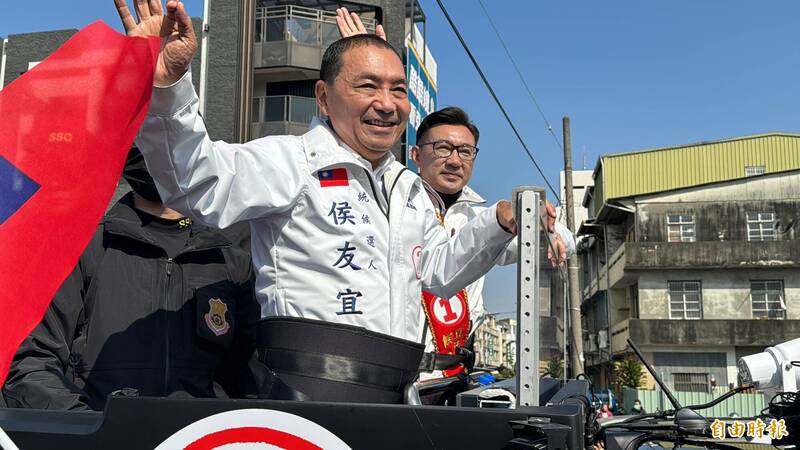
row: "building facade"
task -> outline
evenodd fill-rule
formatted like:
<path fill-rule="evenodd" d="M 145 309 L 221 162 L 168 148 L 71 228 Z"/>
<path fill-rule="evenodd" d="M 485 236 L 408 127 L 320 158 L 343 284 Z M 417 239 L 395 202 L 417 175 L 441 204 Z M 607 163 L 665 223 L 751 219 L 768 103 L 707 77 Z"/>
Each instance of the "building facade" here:
<path fill-rule="evenodd" d="M 486 314 L 481 324 L 476 331 L 474 347 L 476 357 L 475 361 L 476 367 L 487 367 L 496 368 L 504 364 L 504 357 L 503 353 L 504 349 L 504 336 L 500 329 L 494 315 Z"/>
<path fill-rule="evenodd" d="M 736 360 L 765 348 L 800 336 L 800 135 L 772 134 L 602 157 L 594 173 L 595 186 L 588 191 L 585 203 L 591 214 L 581 227 L 582 282 L 586 366 L 603 386 L 611 382 L 611 362 L 630 355 L 629 338 L 638 345 L 666 383 L 677 391 L 708 391 L 711 387 L 737 384 Z"/>
<path fill-rule="evenodd" d="M 517 331 L 517 323 L 515 319 L 509 318 L 497 320 L 497 325 L 502 336 L 502 363 L 505 367 L 514 368 L 516 364 L 516 351 L 517 347 L 516 343 Z"/>
<path fill-rule="evenodd" d="M 589 211 L 583 204 L 583 200 L 589 190 L 593 187 L 594 183 L 591 170 L 573 170 L 573 214 L 575 226 L 577 227 L 589 218 Z M 560 171 L 560 192 L 561 204 L 558 213 L 558 221 L 566 226 L 567 225 L 566 204 L 566 192 L 565 171 Z"/>
<path fill-rule="evenodd" d="M 11 35 L 5 38 L 0 38 L 2 49 L 0 56 L 0 90 L 48 56 L 78 31 L 76 29 L 29 33 Z"/>

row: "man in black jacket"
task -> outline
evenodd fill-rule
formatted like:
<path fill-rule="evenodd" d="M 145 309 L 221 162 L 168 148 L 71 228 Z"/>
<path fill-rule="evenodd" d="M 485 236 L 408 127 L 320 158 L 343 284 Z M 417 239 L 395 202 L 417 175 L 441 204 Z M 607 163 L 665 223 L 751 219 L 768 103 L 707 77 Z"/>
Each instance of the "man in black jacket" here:
<path fill-rule="evenodd" d="M 255 391 L 248 365 L 254 350 L 254 325 L 260 314 L 253 294 L 250 255 L 240 247 L 242 232 L 236 229 L 229 238 L 223 232 L 194 224 L 175 211 L 163 206 L 138 150 L 132 150 L 123 176 L 134 189 L 114 205 L 104 218 L 74 270 L 59 289 L 44 318 L 18 350 L 3 392 L 10 407 L 53 409 L 103 409 L 108 395 L 168 396 L 177 394 L 200 397 L 225 396 L 240 397 Z"/>

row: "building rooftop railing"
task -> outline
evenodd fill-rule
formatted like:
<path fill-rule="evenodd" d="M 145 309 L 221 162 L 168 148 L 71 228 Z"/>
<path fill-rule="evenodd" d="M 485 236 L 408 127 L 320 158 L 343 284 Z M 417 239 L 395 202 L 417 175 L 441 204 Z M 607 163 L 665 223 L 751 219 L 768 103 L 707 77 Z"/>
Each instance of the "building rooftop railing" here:
<path fill-rule="evenodd" d="M 289 41 L 312 45 L 326 46 L 340 38 L 338 31 L 335 12 L 292 5 L 274 6 L 256 8 L 255 15 L 255 42 Z M 368 32 L 373 33 L 378 22 L 374 18 L 361 17 L 361 20 Z"/>

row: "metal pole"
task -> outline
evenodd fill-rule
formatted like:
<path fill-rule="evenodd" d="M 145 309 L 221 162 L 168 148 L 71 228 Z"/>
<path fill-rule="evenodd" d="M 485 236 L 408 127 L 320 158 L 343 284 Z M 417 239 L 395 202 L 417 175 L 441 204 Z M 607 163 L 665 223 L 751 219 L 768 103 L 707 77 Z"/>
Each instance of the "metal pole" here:
<path fill-rule="evenodd" d="M 6 48 L 9 42 L 7 38 L 0 38 L 0 92 L 4 87 L 7 56 L 7 52 Z"/>
<path fill-rule="evenodd" d="M 571 364 L 573 376 L 583 372 L 582 325 L 580 311 L 581 302 L 578 275 L 578 255 L 572 255 L 568 260 L 569 294 L 570 312 L 572 331 L 572 341 Z M 570 121 L 569 117 L 563 117 L 563 134 L 565 169 L 565 195 L 567 207 L 567 226 L 574 235 L 576 231 L 574 213 L 573 185 L 572 174 L 572 155 Z"/>
<path fill-rule="evenodd" d="M 410 23 L 411 27 L 410 32 L 410 37 L 412 46 L 416 48 L 415 35 L 415 20 L 416 8 L 415 8 L 417 0 L 412 0 L 410 8 L 411 8 L 410 13 Z M 419 51 L 421 49 L 416 49 Z M 424 52 L 424 48 L 422 51 Z"/>
<path fill-rule="evenodd" d="M 426 19 L 422 21 L 423 27 L 422 37 L 423 41 L 423 50 L 422 48 L 423 56 L 423 64 L 427 69 L 431 69 L 426 66 L 427 60 L 426 61 L 427 56 L 427 21 Z"/>
<path fill-rule="evenodd" d="M 540 236 L 543 231 L 540 227 L 540 219 L 546 193 L 542 188 L 521 187 L 514 190 L 513 199 L 518 232 L 517 240 L 519 259 L 517 266 L 518 295 L 517 304 L 517 394 L 517 406 L 539 406 L 539 378 L 540 308 L 540 291 L 539 287 L 540 271 Z"/>
<path fill-rule="evenodd" d="M 568 375 L 568 350 L 567 350 L 569 322 L 568 321 L 568 280 L 564 280 L 562 288 L 563 292 L 563 309 L 562 313 L 563 317 L 563 335 L 562 340 L 563 350 L 562 363 L 563 361 L 562 379 L 566 382 Z"/>
<path fill-rule="evenodd" d="M 210 6 L 209 4 L 210 0 L 204 0 L 203 15 L 203 20 L 201 28 L 201 56 L 199 88 L 199 92 L 198 94 L 200 102 L 199 109 L 201 116 L 205 116 L 206 111 L 208 74 L 209 32 L 210 34 Z"/>
<path fill-rule="evenodd" d="M 609 350 L 608 352 L 609 358 L 607 363 L 609 367 L 609 374 L 611 374 L 610 364 L 612 359 L 610 349 L 611 349 L 610 316 L 610 264 L 608 248 L 608 241 L 607 224 L 603 223 L 603 228 L 604 246 L 605 264 L 606 274 L 605 272 L 606 284 L 605 299 L 606 321 L 606 343 Z M 611 377 L 609 377 L 609 388 L 611 385 Z M 598 282 L 598 289 L 599 287 L 599 280 Z"/>
<path fill-rule="evenodd" d="M 237 95 L 238 109 L 236 141 L 244 143 L 250 140 L 252 95 L 253 89 L 253 59 L 255 12 L 255 0 L 240 0 L 240 32 L 239 75 Z"/>

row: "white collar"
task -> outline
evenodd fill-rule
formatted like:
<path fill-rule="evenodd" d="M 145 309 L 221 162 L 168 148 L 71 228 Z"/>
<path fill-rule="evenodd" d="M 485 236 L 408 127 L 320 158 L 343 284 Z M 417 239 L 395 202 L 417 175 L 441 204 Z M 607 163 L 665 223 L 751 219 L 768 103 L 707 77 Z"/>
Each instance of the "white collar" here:
<path fill-rule="evenodd" d="M 486 203 L 486 200 L 483 198 L 472 189 L 468 186 L 465 185 L 462 190 L 461 194 L 456 201 L 456 203 L 462 202 L 466 203 L 477 204 L 481 204 Z"/>

